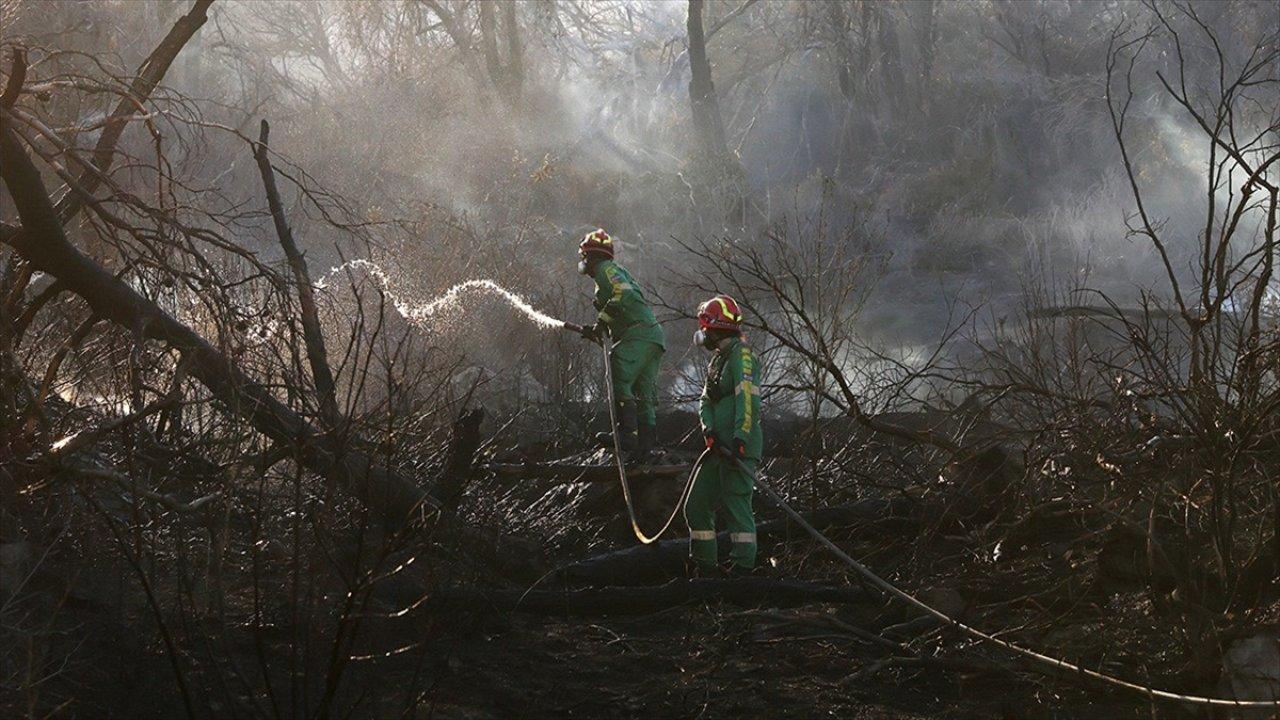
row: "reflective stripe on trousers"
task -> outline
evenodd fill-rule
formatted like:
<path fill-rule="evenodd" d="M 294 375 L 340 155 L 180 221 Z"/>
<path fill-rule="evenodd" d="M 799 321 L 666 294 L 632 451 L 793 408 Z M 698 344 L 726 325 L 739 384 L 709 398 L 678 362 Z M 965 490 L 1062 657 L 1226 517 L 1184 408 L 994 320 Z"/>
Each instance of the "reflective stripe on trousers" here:
<path fill-rule="evenodd" d="M 751 476 L 721 458 L 713 455 L 707 458 L 699 468 L 685 505 L 685 515 L 689 526 L 690 554 L 701 568 L 710 569 L 717 565 L 718 555 L 714 529 L 719 515 L 732 541 L 729 558 L 735 565 L 745 568 L 754 567 L 757 552 L 755 526 L 751 503 Z"/>

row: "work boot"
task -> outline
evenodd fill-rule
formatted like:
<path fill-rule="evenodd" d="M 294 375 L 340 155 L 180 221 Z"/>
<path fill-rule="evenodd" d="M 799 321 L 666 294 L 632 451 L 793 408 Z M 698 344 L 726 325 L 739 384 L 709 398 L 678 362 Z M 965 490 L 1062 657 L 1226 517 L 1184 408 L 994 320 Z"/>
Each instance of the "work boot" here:
<path fill-rule="evenodd" d="M 685 577 L 688 579 L 698 579 L 719 578 L 721 574 L 719 568 L 714 566 L 707 568 L 702 567 L 692 556 L 686 556 L 685 561 Z"/>
<path fill-rule="evenodd" d="M 619 403 L 617 407 L 617 414 L 619 441 L 620 448 L 624 454 L 629 455 L 634 454 L 638 446 L 637 423 L 637 410 L 634 403 Z M 602 432 L 595 435 L 596 443 L 612 451 L 614 449 L 613 434 L 609 432 Z"/>
<path fill-rule="evenodd" d="M 618 410 L 618 429 L 620 447 L 624 454 L 633 454 L 638 448 L 638 436 L 637 432 L 638 422 L 637 405 L 633 402 L 619 403 Z"/>
<path fill-rule="evenodd" d="M 655 450 L 656 442 L 656 425 L 643 423 L 640 423 L 637 428 L 637 455 L 641 458 L 647 458 L 652 455 Z"/>

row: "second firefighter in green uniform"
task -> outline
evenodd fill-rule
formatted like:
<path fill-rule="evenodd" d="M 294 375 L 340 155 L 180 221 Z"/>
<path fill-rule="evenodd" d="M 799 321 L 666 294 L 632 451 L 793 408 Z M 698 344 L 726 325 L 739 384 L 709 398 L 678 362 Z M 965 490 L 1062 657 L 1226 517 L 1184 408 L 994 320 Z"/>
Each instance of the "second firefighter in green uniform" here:
<path fill-rule="evenodd" d="M 755 567 L 757 550 L 756 530 L 752 506 L 755 473 L 762 454 L 763 436 L 760 419 L 759 363 L 753 351 L 744 343 L 741 333 L 742 316 L 736 302 L 727 296 L 718 296 L 701 305 L 698 315 L 700 328 L 695 338 L 697 343 L 713 352 L 699 406 L 699 416 L 706 445 L 713 451 L 706 454 L 698 470 L 685 505 L 685 515 L 690 535 L 690 558 L 699 575 L 708 575 L 717 572 L 716 514 L 721 511 L 732 543 L 728 571 L 730 575 L 748 572 Z"/>
<path fill-rule="evenodd" d="M 619 441 L 623 450 L 649 453 L 656 444 L 657 379 L 665 344 L 663 332 L 638 285 L 627 270 L 615 262 L 613 239 L 601 229 L 587 235 L 580 245 L 580 271 L 594 279 L 596 286 L 594 305 L 598 312 L 596 324 L 584 332 L 590 339 L 599 339 L 606 329 L 613 343 L 610 357 L 614 396 L 617 410 Z"/>

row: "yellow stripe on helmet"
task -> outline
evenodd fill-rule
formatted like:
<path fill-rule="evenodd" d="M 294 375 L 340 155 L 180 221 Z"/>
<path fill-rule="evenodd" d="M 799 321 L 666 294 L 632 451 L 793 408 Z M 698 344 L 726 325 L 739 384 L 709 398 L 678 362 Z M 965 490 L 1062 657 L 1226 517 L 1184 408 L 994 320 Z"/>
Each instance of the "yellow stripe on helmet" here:
<path fill-rule="evenodd" d="M 712 300 L 719 304 L 723 312 L 723 314 L 735 322 L 741 322 L 741 315 L 730 310 L 729 307 L 724 298 L 720 297 L 716 297 Z"/>

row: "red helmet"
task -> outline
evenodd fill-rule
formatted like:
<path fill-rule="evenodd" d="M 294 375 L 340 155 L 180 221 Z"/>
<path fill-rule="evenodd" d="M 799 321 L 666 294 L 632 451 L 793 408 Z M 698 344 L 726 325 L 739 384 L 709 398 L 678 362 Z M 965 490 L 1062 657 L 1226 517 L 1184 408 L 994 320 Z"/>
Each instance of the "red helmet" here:
<path fill-rule="evenodd" d="M 743 319 L 740 308 L 734 299 L 726 295 L 718 295 L 699 305 L 698 314 L 699 327 L 703 330 L 715 330 L 740 331 Z"/>
<path fill-rule="evenodd" d="M 579 246 L 580 255 L 584 257 L 589 253 L 600 253 L 610 258 L 614 258 L 614 249 L 613 240 L 609 234 L 603 229 L 597 229 L 584 237 Z"/>

